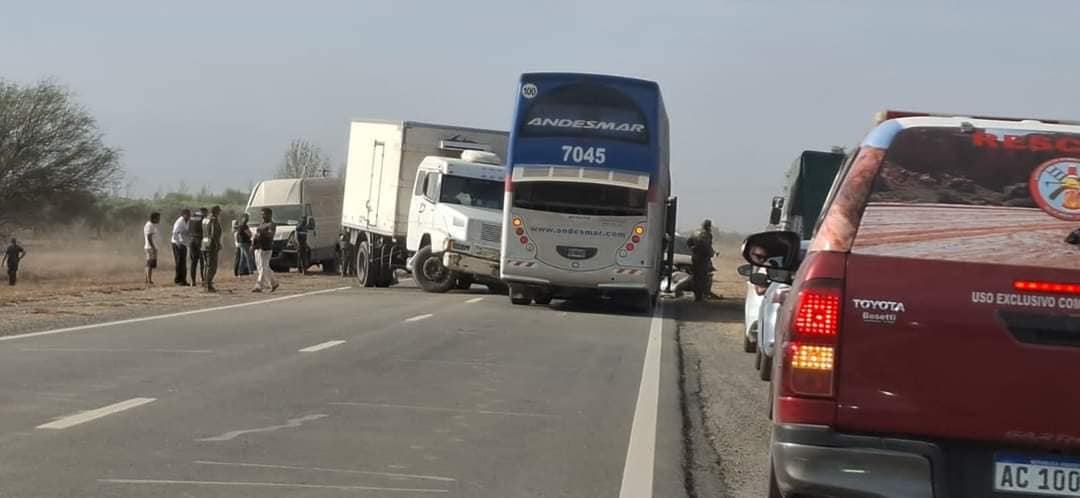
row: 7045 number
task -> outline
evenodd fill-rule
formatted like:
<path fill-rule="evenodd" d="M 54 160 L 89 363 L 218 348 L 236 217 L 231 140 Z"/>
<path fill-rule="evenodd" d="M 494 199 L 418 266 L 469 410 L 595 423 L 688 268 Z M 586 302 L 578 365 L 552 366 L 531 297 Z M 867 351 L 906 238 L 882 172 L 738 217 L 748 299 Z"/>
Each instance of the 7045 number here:
<path fill-rule="evenodd" d="M 606 149 L 602 147 L 584 147 L 563 145 L 562 150 L 564 155 L 563 162 L 568 162 L 572 161 L 576 163 L 604 164 L 606 161 Z"/>

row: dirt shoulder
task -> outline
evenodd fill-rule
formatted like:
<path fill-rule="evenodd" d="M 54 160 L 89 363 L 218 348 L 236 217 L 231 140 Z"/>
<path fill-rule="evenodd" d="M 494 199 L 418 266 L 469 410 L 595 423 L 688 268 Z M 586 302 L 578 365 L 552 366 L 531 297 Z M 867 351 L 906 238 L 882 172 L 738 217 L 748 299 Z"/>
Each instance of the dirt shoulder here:
<path fill-rule="evenodd" d="M 689 457 L 688 470 L 697 497 L 715 496 L 736 497 L 761 496 L 766 485 L 770 422 L 767 418 L 767 384 L 757 378 L 753 355 L 742 352 L 743 301 L 739 298 L 699 303 L 680 301 L 677 311 L 682 371 L 682 383 L 687 452 Z"/>
<path fill-rule="evenodd" d="M 282 282 L 280 288 L 273 294 L 249 292 L 254 284 L 254 276 L 221 275 L 216 281 L 217 293 L 208 293 L 197 287 L 176 287 L 171 284 L 172 272 L 162 272 L 156 286 L 148 287 L 139 281 L 130 278 L 100 279 L 72 281 L 53 285 L 32 285 L 0 288 L 0 336 L 170 313 L 246 302 L 287 295 L 351 285 L 351 281 L 333 275 L 311 274 L 304 276 L 294 273 L 274 275 Z"/>

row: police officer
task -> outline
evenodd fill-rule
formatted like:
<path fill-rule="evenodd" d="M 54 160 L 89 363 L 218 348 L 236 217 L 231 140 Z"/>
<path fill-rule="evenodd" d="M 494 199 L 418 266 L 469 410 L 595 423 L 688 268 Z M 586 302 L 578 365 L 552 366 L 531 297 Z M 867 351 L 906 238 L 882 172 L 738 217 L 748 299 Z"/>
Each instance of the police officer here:
<path fill-rule="evenodd" d="M 695 301 L 700 302 L 711 292 L 709 288 L 709 274 L 712 270 L 712 258 L 715 254 L 713 247 L 712 230 L 712 221 L 707 219 L 702 222 L 701 228 L 695 231 L 686 241 L 692 252 L 692 267 L 693 289 Z"/>

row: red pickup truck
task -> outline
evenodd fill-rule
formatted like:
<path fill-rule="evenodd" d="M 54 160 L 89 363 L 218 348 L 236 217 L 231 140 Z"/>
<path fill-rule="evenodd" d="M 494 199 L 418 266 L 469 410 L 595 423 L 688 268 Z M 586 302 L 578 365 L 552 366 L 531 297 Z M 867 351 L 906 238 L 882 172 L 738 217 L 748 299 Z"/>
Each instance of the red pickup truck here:
<path fill-rule="evenodd" d="M 1080 496 L 1080 282 L 1080 250 L 1072 233 L 1080 224 L 1080 123 L 908 114 L 884 115 L 839 171 L 804 261 L 798 261 L 799 236 L 789 232 L 766 232 L 748 237 L 743 254 L 753 264 L 780 256 L 785 263 L 769 270 L 770 277 L 794 285 L 779 317 L 772 386 L 773 397 L 769 497 L 951 497 Z"/>

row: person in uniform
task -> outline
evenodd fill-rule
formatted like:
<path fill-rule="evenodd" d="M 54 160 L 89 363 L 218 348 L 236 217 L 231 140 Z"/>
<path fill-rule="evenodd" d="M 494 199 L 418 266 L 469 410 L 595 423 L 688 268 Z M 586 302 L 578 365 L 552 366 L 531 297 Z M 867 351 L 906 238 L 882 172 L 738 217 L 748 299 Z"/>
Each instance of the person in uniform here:
<path fill-rule="evenodd" d="M 203 220 L 202 225 L 202 245 L 204 269 L 204 287 L 207 292 L 216 292 L 213 282 L 217 270 L 219 255 L 222 243 L 222 227 L 220 223 L 220 216 L 221 208 L 215 205 L 210 211 L 210 215 Z"/>
<path fill-rule="evenodd" d="M 14 286 L 16 283 L 19 265 L 21 261 L 27 253 L 17 242 L 17 239 L 13 237 L 10 244 L 7 248 L 2 259 L 6 265 L 8 274 L 9 285 Z"/>
<path fill-rule="evenodd" d="M 201 274 L 202 253 L 203 221 L 207 216 L 208 213 L 206 208 L 199 208 L 192 216 L 189 222 L 189 251 L 188 251 L 191 280 L 190 285 L 195 286 L 200 279 L 198 278 Z"/>
<path fill-rule="evenodd" d="M 692 273 L 694 297 L 697 302 L 703 301 L 710 294 L 709 283 L 709 275 L 712 270 L 712 257 L 716 254 L 713 248 L 712 229 L 712 221 L 707 219 L 702 222 L 701 228 L 695 231 L 687 240 L 687 244 L 692 252 Z"/>

